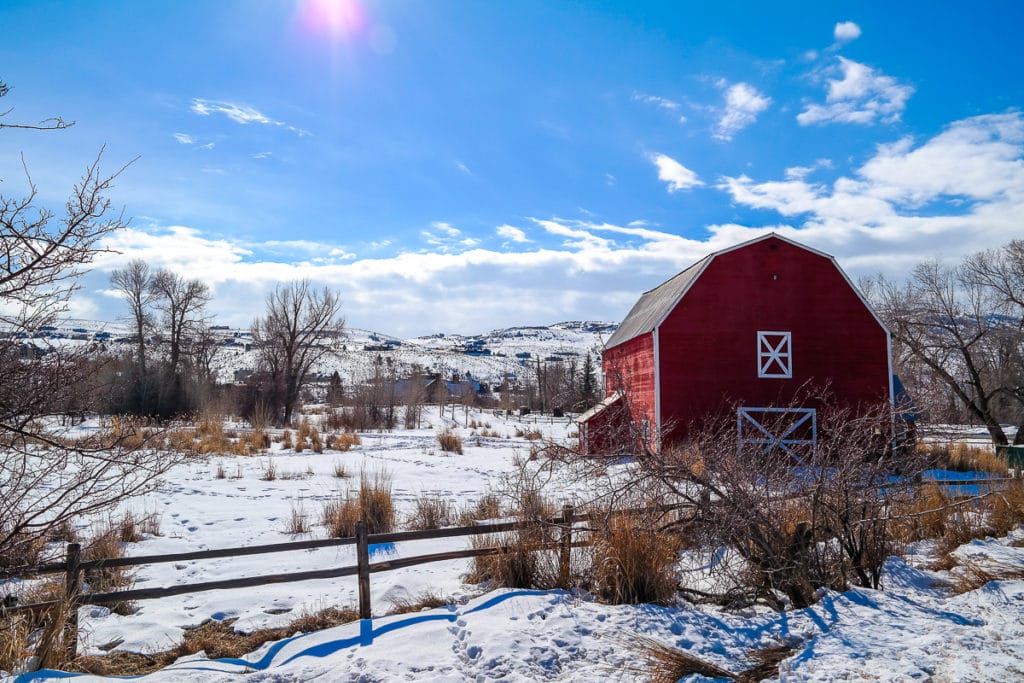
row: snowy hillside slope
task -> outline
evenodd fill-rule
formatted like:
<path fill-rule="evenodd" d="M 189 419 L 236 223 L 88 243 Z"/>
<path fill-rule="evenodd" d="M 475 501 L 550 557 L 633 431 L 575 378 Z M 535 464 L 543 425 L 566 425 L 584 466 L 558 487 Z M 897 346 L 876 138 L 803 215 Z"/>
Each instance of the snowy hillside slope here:
<path fill-rule="evenodd" d="M 346 328 L 342 351 L 335 357 L 327 358 L 314 368 L 314 372 L 325 376 L 337 371 L 346 384 L 356 383 L 371 377 L 378 362 L 394 370 L 399 377 L 405 375 L 415 366 L 425 372 L 438 373 L 449 378 L 456 373 L 463 378 L 468 372 L 474 379 L 498 386 L 507 375 L 512 379 L 525 377 L 538 361 L 582 364 L 586 354 L 593 354 L 596 368 L 600 366 L 599 355 L 604 343 L 616 329 L 616 323 L 588 321 L 573 321 L 544 326 L 530 326 L 499 329 L 477 335 L 437 334 L 403 340 L 383 333 L 355 328 Z M 122 322 L 113 323 L 84 320 L 66 320 L 45 330 L 31 342 L 43 348 L 60 345 L 94 344 L 108 352 L 128 351 L 131 343 L 129 326 Z M 213 330 L 222 346 L 215 362 L 220 382 L 229 382 L 256 367 L 257 359 L 248 330 L 214 326 Z"/>

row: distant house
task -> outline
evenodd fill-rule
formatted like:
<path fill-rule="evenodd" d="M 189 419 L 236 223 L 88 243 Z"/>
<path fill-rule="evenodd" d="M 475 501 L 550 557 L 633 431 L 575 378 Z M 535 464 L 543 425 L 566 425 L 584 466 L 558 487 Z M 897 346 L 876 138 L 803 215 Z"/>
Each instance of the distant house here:
<path fill-rule="evenodd" d="M 893 391 L 888 330 L 832 257 L 773 233 L 709 255 L 642 296 L 604 347 L 602 359 L 607 399 L 581 417 L 581 443 L 587 454 L 643 446 L 657 451 L 665 442 L 684 436 L 690 426 L 733 405 L 741 437 L 785 443 L 816 440 L 819 404 L 792 405 L 811 387 L 827 387 L 835 402 L 853 407 L 892 401 Z M 786 434 L 766 433 L 779 421 L 766 419 L 781 406 L 794 407 Z M 613 443 L 611 435 L 624 433 L 622 425 L 629 425 L 634 444 Z"/>

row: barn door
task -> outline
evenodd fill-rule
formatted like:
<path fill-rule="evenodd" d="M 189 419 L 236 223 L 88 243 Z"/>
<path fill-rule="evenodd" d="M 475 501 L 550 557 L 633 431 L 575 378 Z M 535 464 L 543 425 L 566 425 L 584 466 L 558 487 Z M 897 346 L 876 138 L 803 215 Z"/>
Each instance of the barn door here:
<path fill-rule="evenodd" d="M 760 446 L 766 453 L 777 448 L 788 454 L 798 463 L 803 463 L 803 452 L 816 446 L 816 409 L 810 408 L 740 407 L 737 415 L 738 437 L 740 443 Z"/>

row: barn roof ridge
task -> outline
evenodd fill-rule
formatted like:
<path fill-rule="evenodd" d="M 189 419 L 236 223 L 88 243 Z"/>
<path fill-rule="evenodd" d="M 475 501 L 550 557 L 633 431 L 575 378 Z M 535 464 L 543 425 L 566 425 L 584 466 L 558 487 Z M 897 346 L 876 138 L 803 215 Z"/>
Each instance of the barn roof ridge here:
<path fill-rule="evenodd" d="M 749 240 L 709 253 L 672 277 L 653 288 L 644 292 L 606 344 L 604 348 L 612 348 L 657 328 L 707 266 L 716 257 L 748 246 L 758 242 L 773 238 L 830 260 L 850 282 L 833 256 L 776 233 L 773 231 Z"/>

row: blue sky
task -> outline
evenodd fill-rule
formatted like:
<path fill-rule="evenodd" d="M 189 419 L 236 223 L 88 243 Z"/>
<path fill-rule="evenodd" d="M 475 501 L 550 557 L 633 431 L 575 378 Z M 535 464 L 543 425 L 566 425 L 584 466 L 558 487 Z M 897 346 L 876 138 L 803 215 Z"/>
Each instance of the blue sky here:
<path fill-rule="evenodd" d="M 8 120 L 33 121 L 57 114 L 78 123 L 66 132 L 0 132 L 0 188 L 7 196 L 25 192 L 21 153 L 45 202 L 59 208 L 70 186 L 103 144 L 109 169 L 139 156 L 121 178 L 113 198 L 134 220 L 114 239 L 72 305 L 73 315 L 112 320 L 125 311 L 108 289 L 109 270 L 135 256 L 209 282 L 216 293 L 212 309 L 222 322 L 245 326 L 262 308 L 263 295 L 278 282 L 307 277 L 340 289 L 350 325 L 406 336 L 437 331 L 473 333 L 516 324 L 544 324 L 569 319 L 620 319 L 640 294 L 709 252 L 774 230 L 835 255 L 853 277 L 880 271 L 896 275 L 932 255 L 948 258 L 1024 235 L 1024 56 L 1019 35 L 1024 6 L 1016 2 L 698 3 L 410 1 L 20 2 L 0 3 L 0 78 L 10 85 Z"/>

